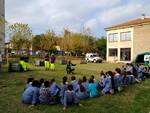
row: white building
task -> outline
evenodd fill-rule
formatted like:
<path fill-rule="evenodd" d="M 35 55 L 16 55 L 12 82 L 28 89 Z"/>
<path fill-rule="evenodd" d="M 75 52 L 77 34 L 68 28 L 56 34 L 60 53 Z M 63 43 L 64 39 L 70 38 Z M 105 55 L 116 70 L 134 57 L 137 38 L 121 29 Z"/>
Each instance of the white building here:
<path fill-rule="evenodd" d="M 110 62 L 123 62 L 125 63 L 134 61 L 137 55 L 141 53 L 148 52 L 150 52 L 150 18 L 140 17 L 142 18 L 133 19 L 135 20 L 130 20 L 124 23 L 119 24 L 111 27 L 109 27 L 105 29 L 107 33 L 107 61 Z"/>

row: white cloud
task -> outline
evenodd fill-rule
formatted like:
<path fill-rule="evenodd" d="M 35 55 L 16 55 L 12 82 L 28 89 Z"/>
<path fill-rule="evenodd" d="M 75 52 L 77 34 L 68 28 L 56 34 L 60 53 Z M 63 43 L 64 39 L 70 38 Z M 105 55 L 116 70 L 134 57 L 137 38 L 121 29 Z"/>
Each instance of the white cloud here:
<path fill-rule="evenodd" d="M 132 17 L 137 17 L 142 12 L 149 12 L 150 10 L 150 6 L 148 0 L 135 0 L 124 2 L 121 0 L 111 0 L 113 1 L 107 0 L 6 0 L 6 18 L 10 23 L 19 22 L 28 23 L 31 27 L 32 28 L 34 33 L 40 33 L 45 31 L 48 29 L 52 29 L 57 32 L 61 32 L 64 28 L 68 28 L 72 30 L 73 31 L 78 31 L 84 26 L 88 27 L 94 30 L 95 35 L 99 34 L 100 33 L 104 31 L 97 31 L 103 29 L 103 27 L 111 25 L 114 23 L 120 22 L 126 19 L 128 19 Z"/>
<path fill-rule="evenodd" d="M 150 4 L 149 4 L 145 1 L 142 2 L 138 0 L 132 0 L 134 1 L 129 1 L 125 4 L 120 5 L 110 8 L 106 10 L 100 11 L 102 12 L 97 13 L 97 15 L 86 22 L 85 25 L 86 25 L 91 28 L 96 27 L 98 28 L 96 29 L 101 29 L 102 26 L 103 28 L 113 25 L 118 24 L 122 22 L 128 21 L 130 19 L 138 18 L 142 13 L 146 13 L 146 15 L 150 15 Z M 99 32 L 101 31 L 96 31 Z"/>
<path fill-rule="evenodd" d="M 97 25 L 99 22 L 95 19 L 90 19 L 90 20 L 86 22 L 84 26 L 87 28 L 94 29 Z"/>

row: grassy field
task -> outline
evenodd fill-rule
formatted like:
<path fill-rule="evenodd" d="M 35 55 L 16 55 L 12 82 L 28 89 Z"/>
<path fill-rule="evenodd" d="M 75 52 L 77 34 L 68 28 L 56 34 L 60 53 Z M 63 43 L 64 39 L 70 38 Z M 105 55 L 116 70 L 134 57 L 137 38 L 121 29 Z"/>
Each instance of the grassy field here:
<path fill-rule="evenodd" d="M 145 81 L 140 84 L 136 84 L 132 86 L 125 88 L 124 91 L 111 96 L 111 95 L 102 96 L 97 98 L 84 100 L 80 102 L 84 105 L 82 107 L 72 106 L 71 106 L 65 111 L 62 110 L 63 106 L 61 104 L 55 105 L 38 105 L 32 108 L 26 105 L 22 104 L 20 99 L 24 88 L 25 83 L 27 78 L 32 76 L 36 79 L 44 78 L 45 79 L 50 79 L 54 77 L 56 79 L 57 83 L 60 83 L 63 76 L 66 75 L 65 71 L 65 67 L 66 66 L 57 64 L 56 67 L 56 71 L 52 72 L 51 71 L 47 71 L 42 67 L 35 67 L 31 68 L 34 70 L 27 72 L 22 73 L 20 72 L 16 72 L 8 73 L 6 67 L 3 67 L 3 72 L 0 73 L 0 113 L 65 113 L 63 112 L 70 113 L 149 113 L 150 111 L 150 80 Z M 121 67 L 122 64 L 110 64 L 106 63 L 96 64 L 79 64 L 77 61 L 77 64 L 75 72 L 76 77 L 79 78 L 85 75 L 87 76 L 94 75 L 96 79 L 99 79 L 99 74 L 101 70 L 107 71 L 109 70 L 113 70 L 117 67 Z M 70 80 L 70 75 L 67 75 L 69 78 Z"/>

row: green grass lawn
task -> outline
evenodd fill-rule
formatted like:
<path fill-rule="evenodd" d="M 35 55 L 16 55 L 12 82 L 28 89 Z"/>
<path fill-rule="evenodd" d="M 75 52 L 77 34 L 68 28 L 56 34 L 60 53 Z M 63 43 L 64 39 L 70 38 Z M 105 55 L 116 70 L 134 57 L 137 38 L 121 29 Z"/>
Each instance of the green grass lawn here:
<path fill-rule="evenodd" d="M 43 79 L 48 79 L 48 80 L 54 77 L 56 79 L 57 83 L 60 83 L 63 76 L 66 75 L 65 71 L 65 67 L 66 66 L 57 64 L 56 67 L 56 71 L 52 72 L 51 71 L 47 71 L 42 67 L 32 67 L 33 71 L 26 72 L 22 73 L 20 72 L 16 72 L 8 73 L 6 67 L 4 67 L 3 72 L 0 73 L 0 113 L 65 113 L 63 112 L 70 113 L 149 113 L 150 111 L 150 79 L 143 82 L 142 83 L 133 85 L 124 89 L 124 91 L 111 96 L 111 95 L 102 96 L 97 98 L 84 100 L 82 101 L 83 107 L 71 106 L 65 111 L 62 110 L 63 106 L 63 105 L 60 104 L 56 105 L 38 105 L 34 107 L 31 108 L 27 105 L 23 105 L 21 102 L 21 98 L 20 100 L 24 87 L 27 78 L 32 76 L 36 79 L 45 78 Z M 113 70 L 117 67 L 121 67 L 122 64 L 111 64 L 107 63 L 95 64 L 89 63 L 91 64 L 80 64 L 78 63 L 76 67 L 75 74 L 77 78 L 79 78 L 85 75 L 88 76 L 94 75 L 96 79 L 99 79 L 99 74 L 101 70 L 107 71 L 109 70 Z M 67 75 L 69 78 L 70 80 L 70 75 Z"/>

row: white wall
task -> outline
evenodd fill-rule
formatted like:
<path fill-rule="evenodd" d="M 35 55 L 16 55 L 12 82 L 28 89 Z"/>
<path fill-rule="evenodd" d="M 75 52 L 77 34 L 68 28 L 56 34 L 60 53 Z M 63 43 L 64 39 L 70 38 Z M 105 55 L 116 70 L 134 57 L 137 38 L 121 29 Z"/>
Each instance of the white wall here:
<path fill-rule="evenodd" d="M 106 57 L 108 62 L 111 62 L 120 61 L 120 48 L 131 48 L 131 62 L 133 59 L 133 28 L 126 28 L 124 29 L 120 29 L 107 31 L 107 56 Z M 126 31 L 131 31 L 131 41 L 120 41 L 120 33 L 123 32 L 128 32 Z M 111 33 L 118 33 L 118 41 L 116 42 L 109 42 L 108 37 L 108 35 Z M 118 54 L 117 58 L 113 57 L 110 57 L 109 54 L 109 48 L 118 48 Z"/>

